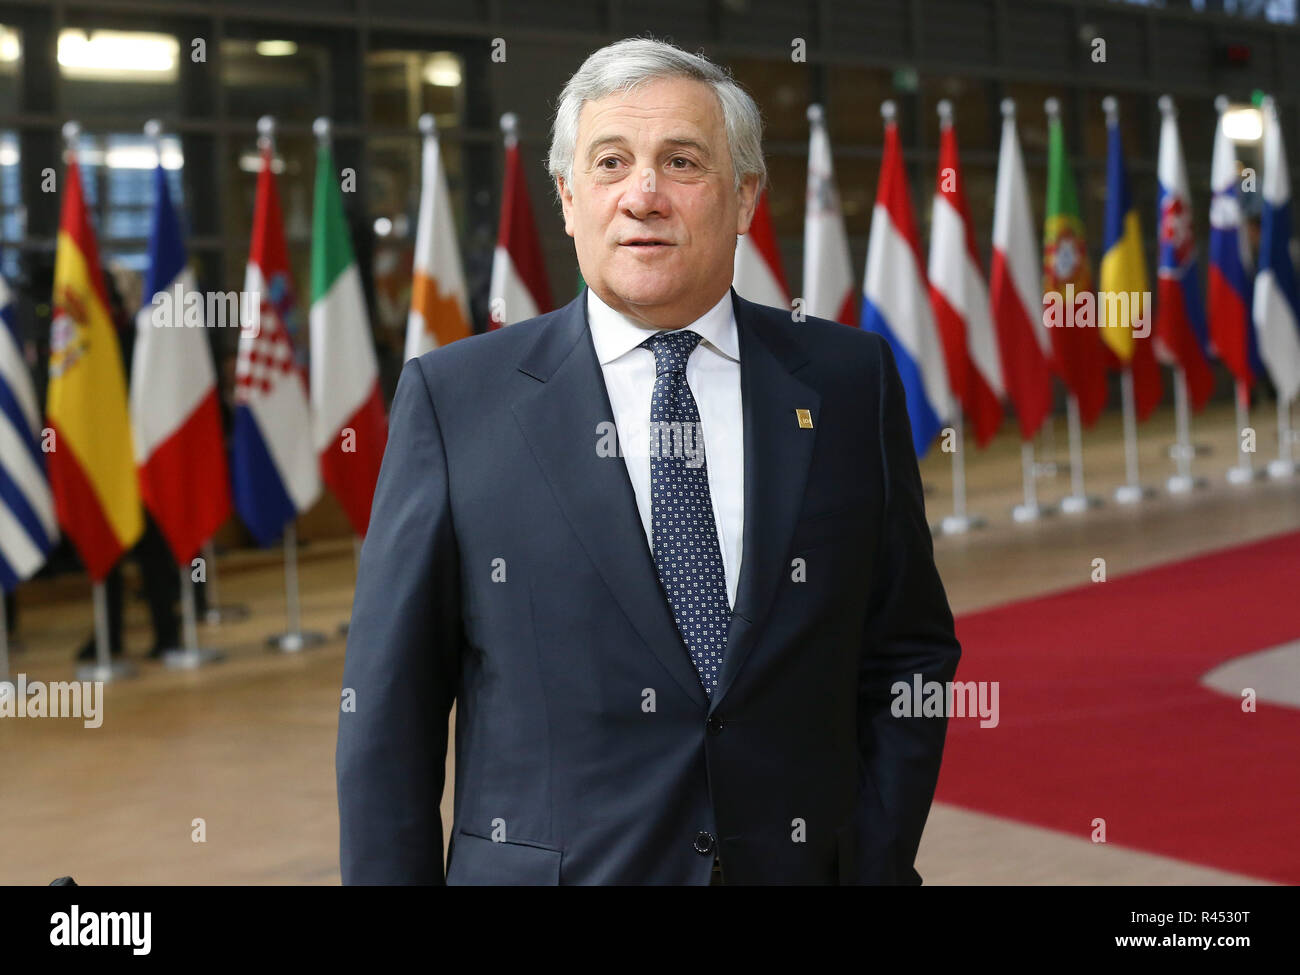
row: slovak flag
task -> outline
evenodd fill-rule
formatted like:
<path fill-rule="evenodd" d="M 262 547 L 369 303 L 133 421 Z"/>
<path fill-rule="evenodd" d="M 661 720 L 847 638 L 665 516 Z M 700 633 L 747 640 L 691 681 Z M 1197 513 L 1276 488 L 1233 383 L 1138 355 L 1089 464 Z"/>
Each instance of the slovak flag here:
<path fill-rule="evenodd" d="M 1253 297 L 1253 317 L 1261 357 L 1276 387 L 1281 402 L 1290 402 L 1300 391 L 1300 295 L 1290 251 L 1291 239 L 1290 189 L 1285 150 L 1275 105 L 1271 96 L 1265 96 L 1261 106 L 1263 117 L 1263 169 L 1260 250 Z"/>
<path fill-rule="evenodd" d="M 287 524 L 317 501 L 322 489 L 318 456 L 314 448 L 306 378 L 295 354 L 292 332 L 298 314 L 276 186 L 272 173 L 272 152 L 269 142 L 262 147 L 262 168 L 258 178 L 251 244 L 247 268 L 236 369 L 236 404 L 233 440 L 232 473 L 236 509 L 261 546 L 273 544 Z"/>
<path fill-rule="evenodd" d="M 1016 408 L 1022 442 L 1032 441 L 1051 409 L 1051 349 L 1047 330 L 1042 324 L 1041 260 L 1035 234 L 1024 163 L 1017 132 L 1014 100 L 1006 99 L 1001 104 L 1003 119 L 996 183 L 993 234 L 993 253 L 990 277 L 990 304 L 1008 394 Z"/>
<path fill-rule="evenodd" d="M 734 261 L 733 286 L 740 296 L 759 304 L 780 308 L 790 308 L 790 297 L 778 250 L 766 190 L 759 197 L 749 231 L 738 238 Z"/>
<path fill-rule="evenodd" d="M 551 310 L 553 305 L 540 243 L 517 143 L 517 119 L 513 113 L 507 113 L 500 119 L 505 138 L 505 176 L 497 242 L 492 265 L 489 299 L 490 330 L 532 318 Z"/>
<path fill-rule="evenodd" d="M 1193 411 L 1203 409 L 1213 391 L 1214 379 L 1206 357 L 1208 334 L 1205 313 L 1200 294 L 1198 261 L 1192 225 L 1190 188 L 1173 102 L 1169 96 L 1162 96 L 1159 105 L 1163 116 L 1158 153 L 1158 285 L 1154 336 L 1183 370 Z"/>
<path fill-rule="evenodd" d="M 1225 130 L 1224 116 L 1230 103 L 1224 95 L 1215 100 L 1219 115 L 1215 134 L 1212 161 L 1208 285 L 1208 318 L 1212 345 L 1218 356 L 1239 383 L 1249 390 L 1253 384 L 1258 353 L 1250 318 L 1251 284 L 1242 255 L 1244 240 L 1236 156 L 1232 142 Z"/>
<path fill-rule="evenodd" d="M 941 122 L 939 169 L 933 205 L 928 273 L 930 299 L 946 358 L 953 393 L 971 419 L 978 446 L 985 447 L 1001 424 L 1003 383 L 989 304 L 989 295 L 975 242 L 961 175 L 955 129 L 952 123 L 950 103 L 946 100 L 939 102 Z"/>
<path fill-rule="evenodd" d="M 935 325 L 895 118 L 897 109 L 891 100 L 881 105 L 885 124 L 884 154 L 870 234 L 863 292 L 862 327 L 883 336 L 890 344 L 905 391 L 915 452 L 922 457 L 952 411 L 950 386 L 937 329 Z"/>
<path fill-rule="evenodd" d="M 136 337 L 131 365 L 130 404 L 134 448 L 142 498 L 166 540 L 177 565 L 187 565 L 224 522 L 232 510 L 216 373 L 193 271 L 189 267 L 177 215 L 173 209 L 164 168 L 159 163 L 154 172 L 155 200 L 144 292 L 148 299 L 136 316 Z"/>
<path fill-rule="evenodd" d="M 804 236 L 803 295 L 807 315 L 854 326 L 854 289 L 852 265 L 847 235 L 834 175 L 831 148 L 822 107 L 814 103 L 807 110 L 810 129 Z"/>

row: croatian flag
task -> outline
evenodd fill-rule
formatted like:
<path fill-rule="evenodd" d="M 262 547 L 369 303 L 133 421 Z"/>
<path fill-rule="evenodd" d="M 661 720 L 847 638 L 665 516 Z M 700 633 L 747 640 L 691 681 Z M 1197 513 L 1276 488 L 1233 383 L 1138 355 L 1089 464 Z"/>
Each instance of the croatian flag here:
<path fill-rule="evenodd" d="M 1158 290 L 1154 336 L 1183 370 L 1192 407 L 1196 412 L 1204 407 L 1213 391 L 1214 381 L 1206 356 L 1208 333 L 1205 313 L 1200 294 L 1198 260 L 1192 226 L 1190 188 L 1173 102 L 1169 96 L 1163 96 L 1158 102 L 1163 116 L 1158 153 Z"/>
<path fill-rule="evenodd" d="M 236 402 L 232 468 L 236 509 L 261 546 L 272 544 L 292 520 L 316 501 L 322 488 L 318 458 L 314 448 L 306 380 L 295 353 L 291 331 L 297 316 L 297 305 L 290 273 L 277 190 L 271 170 L 272 155 L 269 143 L 262 148 L 262 168 L 258 178 L 251 245 L 245 280 L 245 305 L 236 366 Z"/>
<path fill-rule="evenodd" d="M 1225 130 L 1224 116 L 1230 103 L 1221 95 L 1216 101 L 1219 116 L 1215 134 L 1212 161 L 1208 285 L 1208 316 L 1210 335 L 1214 350 L 1239 383 L 1249 390 L 1253 384 L 1258 353 L 1250 318 L 1251 284 L 1243 257 L 1242 213 L 1239 192 L 1239 178 L 1234 147 Z"/>
<path fill-rule="evenodd" d="M 12 292 L 4 278 L 0 276 L 0 591 L 9 592 L 40 569 L 59 537 L 52 494 L 47 478 L 44 457 L 38 439 L 41 427 L 38 403 L 19 340 Z"/>
<path fill-rule="evenodd" d="M 953 392 L 972 421 L 977 445 L 985 447 L 1001 424 L 1003 384 L 990 311 L 989 295 L 975 241 L 961 175 L 955 129 L 952 123 L 950 103 L 946 100 L 939 102 L 941 122 L 939 168 L 932 213 L 929 273 L 931 303 L 944 348 Z"/>
<path fill-rule="evenodd" d="M 136 317 L 136 338 L 131 366 L 130 405 L 134 449 L 143 500 L 163 535 L 178 566 L 188 564 L 230 515 L 231 501 L 215 368 L 195 282 L 168 189 L 166 174 L 160 163 L 154 174 L 155 202 L 144 293 L 149 298 Z"/>
<path fill-rule="evenodd" d="M 1022 441 L 1032 441 L 1051 409 L 1051 349 L 1047 330 L 1042 324 L 1041 260 L 1035 234 L 1024 163 L 1017 132 L 1014 101 L 1006 98 L 1001 105 L 1003 118 L 996 184 L 993 230 L 993 252 L 990 279 L 990 304 L 1008 395 L 1015 405 Z"/>
<path fill-rule="evenodd" d="M 807 109 L 810 131 L 804 237 L 803 293 L 806 315 L 855 325 L 853 310 L 854 289 L 852 265 L 847 235 L 834 175 L 831 149 L 822 106 L 815 104 Z"/>
<path fill-rule="evenodd" d="M 953 410 L 949 381 L 931 305 L 895 118 L 896 108 L 891 100 L 881 105 L 885 124 L 884 155 L 869 239 L 863 294 L 862 328 L 881 334 L 890 344 L 905 391 L 914 447 L 918 457 L 923 456 Z"/>
<path fill-rule="evenodd" d="M 733 286 L 740 296 L 759 304 L 786 309 L 790 308 L 790 297 L 778 250 L 766 190 L 759 197 L 749 231 L 738 238 L 734 261 Z"/>
<path fill-rule="evenodd" d="M 1275 105 L 1271 96 L 1266 96 L 1261 105 L 1264 121 L 1262 206 L 1260 252 L 1253 298 L 1253 316 L 1261 357 L 1276 387 L 1281 402 L 1290 402 L 1300 391 L 1300 297 L 1290 250 L 1291 238 L 1290 191 L 1285 150 Z"/>

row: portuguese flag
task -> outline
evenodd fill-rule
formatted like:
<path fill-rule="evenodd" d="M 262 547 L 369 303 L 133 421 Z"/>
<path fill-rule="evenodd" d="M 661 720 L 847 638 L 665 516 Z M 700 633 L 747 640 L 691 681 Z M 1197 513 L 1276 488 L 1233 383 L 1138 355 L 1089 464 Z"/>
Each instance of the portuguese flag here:
<path fill-rule="evenodd" d="M 118 338 L 110 313 L 95 239 L 86 210 L 79 168 L 70 152 L 64 180 L 64 193 L 55 260 L 50 362 L 46 409 L 48 425 L 54 432 L 53 449 L 48 452 L 48 470 L 58 521 L 72 542 L 93 581 L 100 582 L 143 532 L 143 518 L 128 409 L 125 373 Z"/>
<path fill-rule="evenodd" d="M 1097 311 L 1083 223 L 1080 215 L 1073 174 L 1066 151 L 1063 129 L 1058 115 L 1049 112 L 1049 167 L 1044 238 L 1044 301 L 1054 357 L 1054 368 L 1078 402 L 1082 424 L 1092 426 L 1104 407 L 1107 399 L 1106 352 L 1096 327 Z"/>

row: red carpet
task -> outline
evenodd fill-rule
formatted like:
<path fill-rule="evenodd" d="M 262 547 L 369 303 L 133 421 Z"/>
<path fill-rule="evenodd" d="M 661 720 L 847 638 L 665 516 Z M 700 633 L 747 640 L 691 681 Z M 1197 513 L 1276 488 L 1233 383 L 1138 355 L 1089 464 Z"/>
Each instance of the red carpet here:
<path fill-rule="evenodd" d="M 1300 710 L 1261 702 L 1256 713 L 1243 713 L 1240 701 L 1199 686 L 1202 674 L 1234 657 L 1300 639 L 1300 533 L 1294 533 L 960 617 L 955 628 L 963 649 L 957 680 L 999 681 L 999 726 L 981 729 L 978 718 L 951 719 L 937 800 L 1089 838 L 1094 817 L 1106 820 L 1107 842 L 1269 880 L 1300 885 Z"/>

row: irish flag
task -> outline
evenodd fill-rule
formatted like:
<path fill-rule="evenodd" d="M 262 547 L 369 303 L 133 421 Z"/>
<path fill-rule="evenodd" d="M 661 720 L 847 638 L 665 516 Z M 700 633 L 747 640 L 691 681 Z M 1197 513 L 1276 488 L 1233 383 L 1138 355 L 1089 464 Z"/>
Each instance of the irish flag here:
<path fill-rule="evenodd" d="M 134 544 L 143 531 L 143 516 L 137 480 L 121 350 L 110 314 L 95 239 L 86 210 L 79 168 L 70 151 L 64 181 L 64 194 L 55 261 L 49 383 L 47 393 L 47 423 L 54 433 L 54 449 L 47 454 L 49 477 L 58 521 L 74 545 L 93 581 L 102 581 L 124 552 Z"/>
<path fill-rule="evenodd" d="M 410 311 L 408 318 L 405 358 L 409 359 L 471 334 L 466 285 L 456 235 L 454 219 L 434 116 L 428 113 L 419 119 L 423 135 L 422 186 L 417 225 Z"/>
<path fill-rule="evenodd" d="M 387 427 L 376 359 L 363 290 L 344 215 L 337 173 L 324 129 L 317 122 L 318 135 L 322 135 L 317 154 L 311 261 L 311 383 L 313 437 L 323 478 L 344 509 L 356 535 L 365 536 L 374 492 L 386 443 Z"/>

